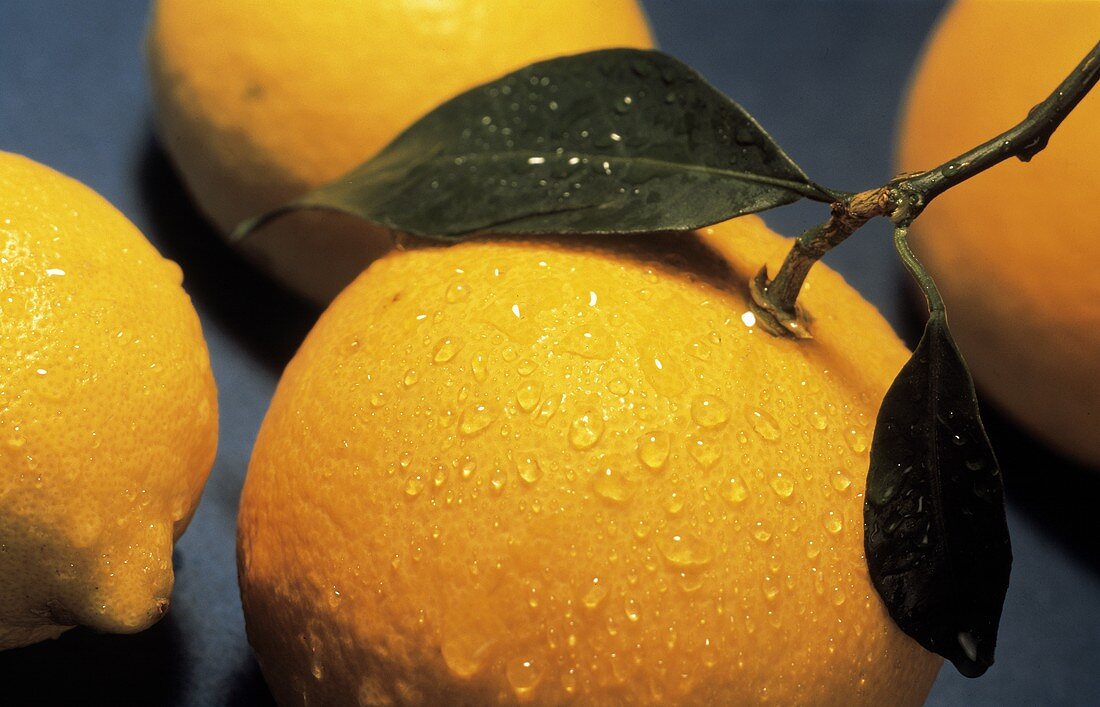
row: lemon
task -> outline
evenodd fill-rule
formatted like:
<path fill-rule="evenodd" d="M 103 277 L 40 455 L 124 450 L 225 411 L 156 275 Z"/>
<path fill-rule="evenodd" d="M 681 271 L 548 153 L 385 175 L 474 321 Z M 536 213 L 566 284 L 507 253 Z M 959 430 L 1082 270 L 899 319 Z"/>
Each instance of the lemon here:
<path fill-rule="evenodd" d="M 869 447 L 879 402 L 908 353 L 879 314 L 835 274 L 820 265 L 810 276 L 801 302 L 815 321 L 813 341 L 778 339 L 759 329 L 748 306 L 747 283 L 765 261 L 776 266 L 790 244 L 748 216 L 693 235 L 611 238 L 502 239 L 396 252 L 374 263 L 326 311 L 284 374 L 258 437 L 243 493 L 239 518 L 239 573 L 248 634 L 269 684 L 281 704 L 505 703 L 662 704 L 921 704 L 941 663 L 894 625 L 871 585 L 863 552 L 862 508 Z"/>
<path fill-rule="evenodd" d="M 172 547 L 191 519 L 214 458 L 217 435 L 216 392 L 197 315 L 182 288 L 180 267 L 162 257 L 128 220 L 89 188 L 27 158 L 0 152 L 0 604 L 0 650 L 55 637 L 77 624 L 108 632 L 129 633 L 149 627 L 166 611 L 173 585 Z"/>
<path fill-rule="evenodd" d="M 157 0 L 148 36 L 148 58 L 159 135 L 201 210 L 226 234 L 241 220 L 265 212 L 347 172 L 376 153 L 413 121 L 453 95 L 527 64 L 555 56 L 614 46 L 650 47 L 652 43 L 645 19 L 635 0 L 557 0 L 548 3 L 523 0 L 417 0 L 304 2 L 300 0 Z M 390 234 L 332 214 L 303 213 L 271 225 L 247 243 L 247 252 L 286 284 L 318 302 L 327 302 L 371 261 L 391 248 Z"/>

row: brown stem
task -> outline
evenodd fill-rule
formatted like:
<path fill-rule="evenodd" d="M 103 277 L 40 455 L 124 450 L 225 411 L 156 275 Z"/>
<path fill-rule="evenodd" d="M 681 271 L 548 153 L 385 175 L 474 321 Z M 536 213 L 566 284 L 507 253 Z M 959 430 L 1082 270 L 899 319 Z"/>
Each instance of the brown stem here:
<path fill-rule="evenodd" d="M 885 186 L 852 195 L 831 204 L 831 216 L 825 223 L 807 230 L 797 240 L 774 278 L 769 280 L 765 265 L 750 285 L 753 308 L 758 320 L 771 334 L 807 338 L 811 336 L 804 317 L 799 315 L 796 306 L 797 297 L 810 269 L 822 256 L 876 216 L 888 216 L 899 225 L 906 226 L 939 194 L 1010 157 L 1028 161 L 1046 146 L 1050 137 L 1069 113 L 1100 79 L 1100 43 L 1096 44 L 1068 77 L 1041 103 L 1035 106 L 1024 119 L 1012 128 L 932 170 L 898 176 Z"/>
<path fill-rule="evenodd" d="M 890 214 L 896 207 L 892 199 L 892 184 L 852 195 L 848 200 L 831 203 L 831 216 L 825 223 L 811 228 L 802 234 L 788 253 L 775 278 L 769 281 L 765 265 L 750 285 L 755 314 L 772 334 L 792 335 L 798 338 L 809 338 L 810 334 L 796 310 L 797 296 L 811 268 L 824 254 L 844 240 L 868 221 L 877 216 Z"/>

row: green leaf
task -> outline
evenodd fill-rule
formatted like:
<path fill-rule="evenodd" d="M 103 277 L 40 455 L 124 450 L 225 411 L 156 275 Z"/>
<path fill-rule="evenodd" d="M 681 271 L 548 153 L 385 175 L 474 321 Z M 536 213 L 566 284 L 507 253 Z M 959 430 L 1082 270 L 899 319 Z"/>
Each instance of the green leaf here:
<path fill-rule="evenodd" d="M 895 239 L 906 263 L 927 293 L 932 310 L 923 335 L 909 362 L 902 369 L 883 400 L 873 437 L 865 503 L 865 546 L 871 578 L 896 624 L 924 647 L 951 660 L 962 674 L 976 678 L 992 665 L 1000 615 L 1007 590 L 1012 558 L 1005 515 L 1002 476 L 979 415 L 973 381 L 948 328 L 945 311 L 934 284 L 909 250 L 903 228 Z"/>
<path fill-rule="evenodd" d="M 343 212 L 395 230 L 427 237 L 454 238 L 474 233 L 629 233 L 697 228 L 739 215 L 768 209 L 808 197 L 829 203 L 838 196 L 814 184 L 749 115 L 680 61 L 656 51 L 614 48 L 539 62 L 471 90 L 444 103 L 412 125 L 377 156 L 345 176 L 277 210 L 240 225 L 232 238 L 241 239 L 265 221 L 293 209 L 323 209 Z"/>

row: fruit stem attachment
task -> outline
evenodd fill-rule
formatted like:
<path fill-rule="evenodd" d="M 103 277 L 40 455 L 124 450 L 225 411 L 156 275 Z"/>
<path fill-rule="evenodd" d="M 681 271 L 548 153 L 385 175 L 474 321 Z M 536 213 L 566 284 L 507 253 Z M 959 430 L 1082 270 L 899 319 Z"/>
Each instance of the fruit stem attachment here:
<path fill-rule="evenodd" d="M 887 216 L 904 230 L 895 231 L 895 242 L 906 266 L 919 281 L 932 309 L 942 308 L 942 303 L 931 279 L 915 259 L 907 243 L 907 227 L 937 195 L 1013 156 L 1026 162 L 1046 147 L 1050 137 L 1073 109 L 1100 79 L 1100 45 L 1099 41 L 1077 66 L 1046 99 L 1031 109 L 1025 119 L 1003 133 L 928 171 L 899 175 L 884 186 L 845 197 L 832 203 L 830 218 L 823 224 L 810 228 L 798 238 L 774 278 L 769 279 L 765 265 L 750 284 L 753 310 L 764 328 L 774 335 L 798 338 L 811 338 L 806 317 L 796 309 L 796 301 L 809 270 L 822 256 L 876 216 Z"/>

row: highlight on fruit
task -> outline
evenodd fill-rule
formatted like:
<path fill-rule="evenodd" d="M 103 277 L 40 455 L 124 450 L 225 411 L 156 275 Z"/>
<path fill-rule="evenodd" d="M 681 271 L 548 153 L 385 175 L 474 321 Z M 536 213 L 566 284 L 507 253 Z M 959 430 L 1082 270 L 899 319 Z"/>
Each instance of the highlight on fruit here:
<path fill-rule="evenodd" d="M 952 339 L 939 290 L 908 246 L 908 227 L 936 196 L 1006 159 L 1031 160 L 1100 76 L 1099 44 L 1058 87 L 1015 126 L 939 166 L 900 176 L 881 187 L 854 194 L 822 186 L 807 176 L 750 115 L 676 59 L 657 51 L 630 49 L 600 50 L 536 63 L 451 98 L 408 128 L 381 152 L 345 176 L 237 227 L 234 240 L 263 239 L 263 226 L 294 210 L 335 210 L 400 233 L 451 243 L 497 234 L 528 237 L 529 243 L 549 234 L 583 234 L 624 241 L 646 232 L 687 233 L 723 220 L 775 208 L 804 198 L 829 204 L 830 218 L 799 237 L 774 275 L 763 264 L 748 284 L 753 320 L 771 336 L 803 341 L 815 336 L 814 313 L 800 307 L 799 292 L 814 263 L 870 219 L 882 216 L 894 221 L 898 254 L 926 296 L 930 314 L 921 342 L 882 400 L 870 453 L 864 519 L 867 566 L 878 595 L 897 625 L 922 646 L 951 660 L 963 675 L 979 676 L 992 664 L 1001 608 L 1008 585 L 1011 557 L 999 468 L 982 425 L 970 375 Z"/>

